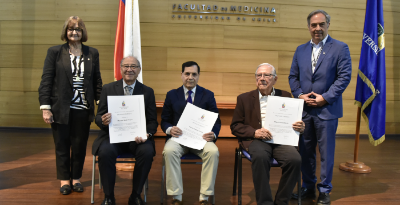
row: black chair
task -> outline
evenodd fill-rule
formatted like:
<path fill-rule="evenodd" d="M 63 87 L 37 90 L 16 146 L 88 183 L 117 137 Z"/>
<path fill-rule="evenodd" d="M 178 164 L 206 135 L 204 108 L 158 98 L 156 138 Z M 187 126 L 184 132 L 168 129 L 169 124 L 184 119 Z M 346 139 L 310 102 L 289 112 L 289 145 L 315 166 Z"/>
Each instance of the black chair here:
<path fill-rule="evenodd" d="M 94 196 L 95 178 L 95 170 L 96 170 L 95 166 L 98 161 L 96 158 L 98 156 L 94 155 L 93 156 L 93 160 L 92 173 L 92 177 L 91 196 L 91 202 L 93 205 L 94 201 Z M 148 184 L 148 180 L 147 178 L 145 184 L 143 188 L 144 202 L 146 202 L 147 198 Z M 123 154 L 121 155 L 120 155 L 116 158 L 134 158 L 136 157 L 132 154 Z M 115 163 L 134 163 L 137 161 L 133 160 L 129 160 L 125 161 L 118 161 Z M 102 189 L 101 180 L 100 171 L 99 174 L 99 188 Z"/>
<path fill-rule="evenodd" d="M 166 191 L 166 187 L 164 187 L 165 183 L 165 163 L 163 159 L 162 170 L 161 188 L 161 192 L 160 203 L 163 204 L 164 198 L 164 194 Z M 189 152 L 181 157 L 181 160 L 202 160 L 201 158 L 194 154 Z M 197 164 L 202 165 L 202 161 L 185 161 L 181 161 L 181 164 Z M 214 203 L 215 205 L 215 192 L 213 196 L 210 196 L 213 205 Z"/>
<path fill-rule="evenodd" d="M 242 158 L 245 158 L 251 162 L 251 157 L 249 153 L 240 145 L 238 146 L 240 147 L 235 149 L 235 156 L 234 173 L 233 194 L 231 195 L 235 196 L 236 194 L 236 190 L 237 188 L 238 200 L 238 205 L 242 205 Z M 271 167 L 279 167 L 279 165 L 277 161 L 273 158 L 271 160 Z M 301 171 L 299 174 L 299 179 L 297 189 L 298 187 L 298 193 L 300 193 L 301 187 Z M 298 205 L 301 205 L 301 197 L 299 197 L 298 200 Z"/>

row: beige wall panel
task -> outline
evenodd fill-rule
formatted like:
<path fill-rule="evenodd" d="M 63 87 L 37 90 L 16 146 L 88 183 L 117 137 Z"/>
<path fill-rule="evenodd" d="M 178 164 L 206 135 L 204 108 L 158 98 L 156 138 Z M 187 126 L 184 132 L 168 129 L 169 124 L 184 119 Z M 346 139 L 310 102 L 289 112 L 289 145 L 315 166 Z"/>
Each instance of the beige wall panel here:
<path fill-rule="evenodd" d="M 386 122 L 395 122 L 399 123 L 400 121 L 400 105 L 398 100 L 396 101 L 386 101 Z"/>
<path fill-rule="evenodd" d="M 327 0 L 323 1 L 317 0 L 304 0 L 300 1 L 296 0 L 284 0 L 286 1 L 278 0 L 268 0 L 268 3 L 271 4 L 279 4 L 286 5 L 284 4 L 292 5 L 311 6 L 329 7 L 333 5 L 332 2 L 336 0 Z M 233 4 L 244 5 L 248 5 L 246 4 L 254 2 L 257 3 L 265 3 L 265 0 L 228 0 L 226 1 L 236 2 L 238 3 L 231 3 Z"/>
<path fill-rule="evenodd" d="M 279 68 L 279 72 L 277 72 L 277 73 L 280 78 L 280 80 L 284 80 L 281 78 L 287 78 L 290 73 L 291 66 L 293 59 L 293 55 L 294 57 L 295 50 L 293 51 L 280 51 L 278 52 Z"/>
<path fill-rule="evenodd" d="M 0 39 L 2 44 L 37 44 L 56 45 L 64 43 L 60 39 L 60 37 L 64 21 L 33 21 L 35 22 L 27 21 L 1 21 L 1 35 Z M 85 22 L 86 27 L 88 31 L 88 43 L 91 45 L 111 45 L 115 43 L 110 41 L 110 22 Z"/>
<path fill-rule="evenodd" d="M 387 79 L 386 84 L 386 100 L 391 100 L 400 101 L 400 81 L 397 79 Z"/>
<path fill-rule="evenodd" d="M 180 71 L 148 71 L 143 73 L 143 78 L 146 85 L 154 89 L 155 94 L 161 94 L 166 95 L 167 92 L 178 87 L 182 86 L 181 74 Z M 221 73 L 202 72 L 198 82 L 199 85 L 214 92 L 215 95 L 222 95 L 222 82 L 223 74 Z"/>
<path fill-rule="evenodd" d="M 295 51 L 298 45 L 303 44 L 310 40 L 310 35 L 308 31 L 304 29 L 297 29 L 275 28 L 251 27 L 229 26 L 225 26 L 224 31 L 224 48 L 241 49 L 247 49 L 251 50 L 258 49 L 263 50 L 286 51 Z"/>
<path fill-rule="evenodd" d="M 178 1 L 171 1 L 168 5 L 168 10 L 169 14 L 167 18 L 169 23 L 178 24 L 184 23 L 185 24 L 209 24 L 214 25 L 216 24 L 223 25 L 257 26 L 266 27 L 279 27 L 280 21 L 280 4 L 251 3 L 241 4 L 223 2 L 207 1 L 198 2 Z M 264 7 L 275 8 L 276 12 L 272 13 L 259 12 L 259 7 L 266 8 Z M 231 6 L 236 6 L 236 11 L 231 11 Z M 238 6 L 242 6 L 242 11 L 238 11 Z M 248 11 L 244 11 L 244 6 L 248 6 Z M 191 5 L 195 6 L 195 10 L 191 10 Z M 213 6 L 216 5 L 218 9 L 214 11 Z M 229 11 L 222 11 L 222 8 L 227 8 Z M 180 3 L 182 5 L 182 9 L 178 9 Z M 209 5 L 212 10 L 206 10 Z M 184 9 L 186 4 L 188 9 Z M 257 12 L 254 10 L 257 6 Z M 173 10 L 174 3 L 176 6 Z M 202 13 L 204 12 L 212 12 L 210 13 Z M 236 20 L 239 16 L 240 20 Z M 252 14 L 250 15 L 243 15 L 245 14 Z M 273 21 L 275 18 L 276 22 Z M 203 10 L 203 5 L 205 5 Z"/>
<path fill-rule="evenodd" d="M 355 77 L 352 77 L 352 78 L 348 86 L 345 90 L 342 95 L 342 98 L 345 100 L 354 100 L 355 96 L 355 92 L 357 80 Z"/>
<path fill-rule="evenodd" d="M 114 81 L 114 70 L 101 70 L 101 73 L 103 85 L 110 83 Z"/>
<path fill-rule="evenodd" d="M 141 23 L 141 34 L 142 46 L 149 46 L 172 47 L 188 47 L 211 48 L 222 48 L 224 36 L 223 35 L 224 28 L 218 25 L 188 25 L 186 24 L 180 25 L 162 24 L 154 23 Z"/>
<path fill-rule="evenodd" d="M 210 72 L 221 72 L 254 73 L 258 65 L 264 62 L 268 62 L 278 68 L 278 53 L 274 51 L 246 50 L 222 49 L 212 49 L 190 48 L 168 48 L 168 57 L 167 70 L 181 71 L 181 66 L 183 62 L 190 60 L 194 60 L 200 65 L 201 71 Z"/>
<path fill-rule="evenodd" d="M 15 68 L 0 68 L 0 74 L 2 77 L 2 79 L 0 83 L 0 90 L 3 91 L 14 91 L 37 92 L 40 84 L 42 72 L 42 69 Z"/>
<path fill-rule="evenodd" d="M 355 134 L 356 127 L 356 123 L 355 121 L 349 122 L 346 121 L 342 122 L 340 118 L 339 120 L 338 127 L 336 134 Z M 368 132 L 368 130 L 366 124 L 363 122 L 361 122 L 360 130 L 360 134 L 367 134 Z"/>
<path fill-rule="evenodd" d="M 31 44 L 23 45 L 19 44 L 13 45 L 6 45 L 2 44 L 0 47 L 0 60 L 1 62 L 0 67 L 11 68 L 19 68 L 23 67 L 28 68 L 43 68 L 44 58 L 45 60 L 48 48 L 52 45 L 29 45 Z M 62 43 L 61 39 L 59 42 Z"/>
<path fill-rule="evenodd" d="M 387 79 L 391 78 L 398 79 L 400 78 L 400 57 L 396 57 L 386 56 L 386 77 Z"/>
<path fill-rule="evenodd" d="M 145 72 L 150 70 L 153 71 L 162 71 L 167 70 L 167 61 L 168 57 L 167 56 L 167 52 L 168 48 L 162 47 L 142 47 L 142 62 L 143 60 L 142 67 L 142 72 Z"/>
<path fill-rule="evenodd" d="M 400 34 L 400 13 L 399 11 L 395 12 L 384 11 L 384 25 L 385 33 L 398 34 Z"/>
<path fill-rule="evenodd" d="M 172 71 L 145 71 L 147 72 L 143 72 L 143 78 L 144 84 L 154 89 L 155 94 L 158 95 L 166 95 L 166 93 L 172 89 L 175 89 L 182 85 L 181 77 L 180 72 Z M 204 82 L 202 77 L 199 81 L 200 86 L 201 85 L 205 87 Z M 161 100 L 164 101 L 165 98 Z"/>
<path fill-rule="evenodd" d="M 105 70 L 114 70 L 114 45 L 107 46 L 93 45 L 88 42 L 89 43 L 84 43 L 85 45 L 93 47 L 97 49 L 99 53 L 100 69 L 101 72 Z"/>
<path fill-rule="evenodd" d="M 385 56 L 400 56 L 400 35 L 386 34 L 385 35 Z"/>
<path fill-rule="evenodd" d="M 365 10 L 361 10 L 338 8 L 330 8 L 328 7 L 323 9 L 331 16 L 331 23 L 329 28 L 330 30 L 351 31 L 361 31 L 363 30 Z M 307 29 L 307 17 L 310 12 L 317 9 L 319 9 L 322 7 L 315 7 L 292 5 L 282 5 L 280 13 L 281 13 L 281 20 L 280 27 L 292 28 Z M 347 23 L 351 20 L 351 24 Z"/>
<path fill-rule="evenodd" d="M 60 37 L 63 21 L 1 21 L 1 34 L 0 39 L 1 44 L 39 44 L 56 45 L 61 43 Z"/>
<path fill-rule="evenodd" d="M 66 1 L 62 0 L 54 0 L 56 7 L 55 14 L 56 12 L 56 18 L 60 20 L 66 20 L 70 16 L 74 15 L 78 16 L 83 19 L 85 23 L 89 21 L 116 21 L 118 14 L 118 9 L 119 1 L 101 0 L 90 1 L 74 0 L 70 0 Z"/>
<path fill-rule="evenodd" d="M 163 0 L 148 0 L 146 1 L 139 1 L 140 17 L 140 22 L 151 22 L 166 23 L 171 16 L 169 10 L 171 6 L 172 8 L 172 2 L 167 1 Z M 115 21 L 117 18 L 117 14 L 115 16 Z M 117 13 L 118 13 L 118 7 L 117 9 Z"/>
<path fill-rule="evenodd" d="M 19 0 L 2 0 L 0 10 L 0 20 L 47 20 L 55 18 L 55 10 L 56 6 L 54 0 L 37 0 L 33 1 Z"/>
<path fill-rule="evenodd" d="M 354 32 L 334 31 L 329 31 L 329 34 L 334 38 L 345 43 L 349 46 L 350 54 L 353 55 L 360 55 L 361 49 L 362 36 L 363 36 L 362 32 Z"/>
<path fill-rule="evenodd" d="M 85 21 L 85 25 L 88 33 L 88 39 L 87 44 L 89 44 L 95 47 L 99 45 L 114 45 L 114 41 L 111 41 L 112 37 L 110 36 L 115 35 L 115 31 L 113 32 L 112 33 L 113 28 L 111 28 L 111 23 L 109 22 L 101 22 Z"/>
<path fill-rule="evenodd" d="M 164 94 L 155 94 L 156 101 L 160 101 L 164 102 L 166 97 L 166 93 Z"/>
<path fill-rule="evenodd" d="M 38 92 L 29 92 L 9 91 L 0 91 L 0 96 L 2 96 L 0 99 L 0 114 L 18 114 L 23 115 L 28 114 L 41 114 L 41 111 L 39 109 L 40 105 L 39 104 L 38 96 Z"/>

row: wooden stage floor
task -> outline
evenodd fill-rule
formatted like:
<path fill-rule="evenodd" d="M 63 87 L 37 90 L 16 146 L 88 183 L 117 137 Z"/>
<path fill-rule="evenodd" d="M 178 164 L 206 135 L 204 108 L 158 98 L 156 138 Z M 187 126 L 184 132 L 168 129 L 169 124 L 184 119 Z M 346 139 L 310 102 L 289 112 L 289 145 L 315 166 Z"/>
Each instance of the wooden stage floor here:
<path fill-rule="evenodd" d="M 91 172 L 92 163 L 91 144 L 97 136 L 97 132 L 90 133 L 86 161 L 83 172 L 82 182 L 86 191 L 82 193 L 73 193 L 66 196 L 59 194 L 59 182 L 56 178 L 55 160 L 53 140 L 50 130 L 0 129 L 0 205 L 41 204 L 59 205 L 76 204 L 90 204 Z M 400 204 L 400 159 L 399 154 L 400 136 L 388 136 L 385 142 L 377 147 L 370 145 L 368 140 L 364 135 L 360 141 L 359 159 L 372 168 L 372 174 L 355 174 L 344 172 L 338 169 L 340 163 L 353 158 L 354 136 L 337 137 L 335 164 L 333 176 L 333 190 L 331 194 L 332 204 L 357 205 L 373 204 L 378 205 L 394 205 Z M 234 150 L 237 145 L 237 139 L 220 138 L 217 143 L 220 151 L 220 159 L 218 173 L 216 181 L 216 204 L 221 205 L 237 204 L 237 197 L 232 195 L 234 156 Z M 200 165 L 182 165 L 184 186 L 183 200 L 185 205 L 198 204 L 198 199 L 200 183 Z M 162 153 L 164 143 L 164 138 L 156 138 L 156 154 L 149 177 L 149 183 L 148 204 L 159 204 L 160 196 L 161 169 Z M 115 191 L 117 204 L 126 204 L 131 191 L 131 173 L 118 171 Z M 250 162 L 244 159 L 243 194 L 243 205 L 255 205 L 255 193 L 252 181 Z M 271 183 L 273 195 L 276 191 L 280 177 L 280 168 L 271 168 Z M 95 199 L 95 204 L 101 204 L 104 196 L 96 180 Z M 312 200 L 303 200 L 303 205 L 316 204 Z M 295 200 L 290 200 L 291 205 L 297 204 Z M 164 203 L 169 202 L 169 197 Z"/>

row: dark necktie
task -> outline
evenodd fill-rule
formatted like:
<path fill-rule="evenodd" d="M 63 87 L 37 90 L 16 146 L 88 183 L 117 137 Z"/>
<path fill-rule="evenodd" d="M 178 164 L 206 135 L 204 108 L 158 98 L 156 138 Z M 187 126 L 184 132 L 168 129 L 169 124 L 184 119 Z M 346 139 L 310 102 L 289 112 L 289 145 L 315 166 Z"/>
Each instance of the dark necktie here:
<path fill-rule="evenodd" d="M 190 90 L 186 93 L 188 93 L 188 96 L 186 102 L 187 100 L 187 102 L 192 104 L 192 99 L 191 94 L 194 93 Z"/>

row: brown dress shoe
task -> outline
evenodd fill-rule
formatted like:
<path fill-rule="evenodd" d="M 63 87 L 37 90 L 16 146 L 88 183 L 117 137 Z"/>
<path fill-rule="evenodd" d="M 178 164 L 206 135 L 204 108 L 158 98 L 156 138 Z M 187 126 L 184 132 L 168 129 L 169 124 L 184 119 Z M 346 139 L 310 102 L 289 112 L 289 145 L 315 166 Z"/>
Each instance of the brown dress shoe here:
<path fill-rule="evenodd" d="M 183 202 L 178 200 L 179 199 L 173 199 L 171 203 L 171 205 L 183 205 Z"/>
<path fill-rule="evenodd" d="M 198 203 L 201 205 L 209 205 L 209 202 L 207 200 L 203 200 Z"/>

